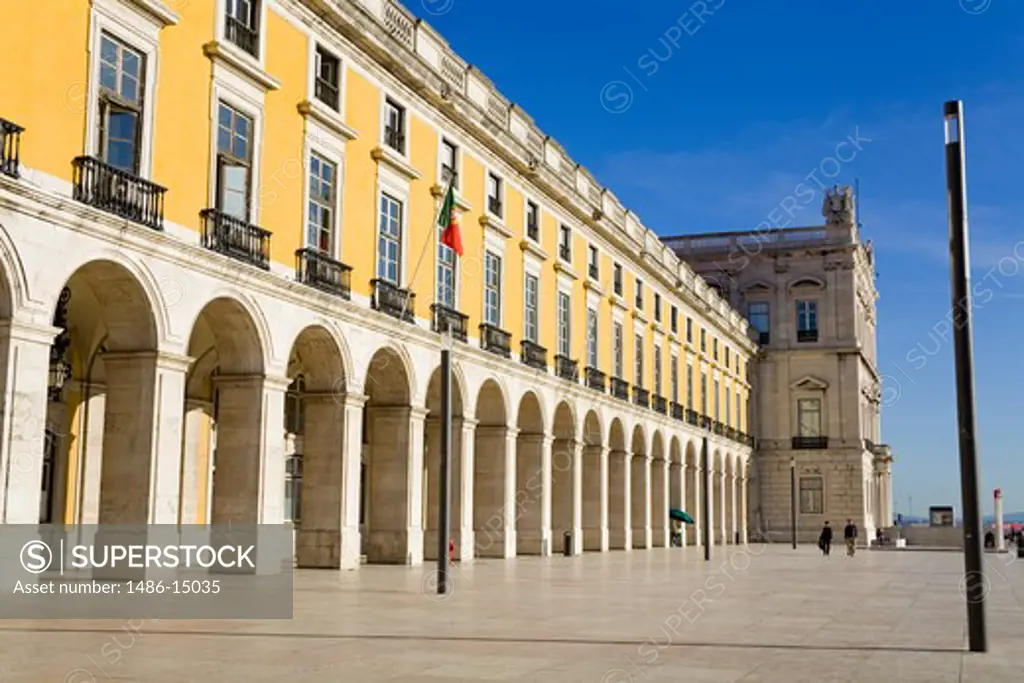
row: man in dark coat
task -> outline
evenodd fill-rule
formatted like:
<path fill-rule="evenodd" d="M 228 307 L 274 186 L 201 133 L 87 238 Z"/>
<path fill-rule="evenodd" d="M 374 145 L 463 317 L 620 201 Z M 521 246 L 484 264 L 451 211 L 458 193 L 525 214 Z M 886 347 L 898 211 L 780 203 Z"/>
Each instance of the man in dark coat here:
<path fill-rule="evenodd" d="M 824 556 L 829 556 L 831 543 L 833 538 L 833 531 L 828 521 L 825 522 L 819 537 L 819 547 L 822 551 Z"/>
<path fill-rule="evenodd" d="M 858 531 L 856 526 L 851 519 L 848 519 L 847 524 L 844 530 L 844 536 L 847 548 L 847 552 L 848 556 L 853 557 L 855 553 L 855 547 Z"/>

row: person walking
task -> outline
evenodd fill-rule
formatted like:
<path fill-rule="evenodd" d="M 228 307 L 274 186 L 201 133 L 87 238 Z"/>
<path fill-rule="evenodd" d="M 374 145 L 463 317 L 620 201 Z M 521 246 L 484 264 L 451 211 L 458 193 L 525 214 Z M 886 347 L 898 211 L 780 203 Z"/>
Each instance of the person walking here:
<path fill-rule="evenodd" d="M 825 521 L 819 537 L 819 547 L 826 557 L 830 555 L 830 549 L 833 538 L 833 531 L 828 521 Z"/>
<path fill-rule="evenodd" d="M 846 544 L 848 557 L 853 557 L 855 554 L 855 548 L 858 531 L 856 526 L 851 519 L 848 519 L 844 532 L 844 536 Z"/>

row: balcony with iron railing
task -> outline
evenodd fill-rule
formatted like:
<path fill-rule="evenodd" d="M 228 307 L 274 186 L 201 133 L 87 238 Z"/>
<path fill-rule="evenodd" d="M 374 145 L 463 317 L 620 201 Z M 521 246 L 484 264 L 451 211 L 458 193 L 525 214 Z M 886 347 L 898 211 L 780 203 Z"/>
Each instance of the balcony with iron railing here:
<path fill-rule="evenodd" d="M 73 174 L 73 198 L 80 202 L 156 230 L 163 230 L 165 188 L 126 171 L 113 167 L 94 157 L 80 156 L 72 160 Z"/>
<path fill-rule="evenodd" d="M 699 426 L 699 414 L 694 410 L 690 409 L 686 409 L 685 413 L 686 421 L 689 424 L 695 426 Z"/>
<path fill-rule="evenodd" d="M 607 381 L 605 374 L 595 367 L 587 366 L 585 369 L 585 382 L 587 387 L 604 393 L 606 391 Z"/>
<path fill-rule="evenodd" d="M 633 403 L 638 406 L 646 408 L 650 408 L 650 392 L 642 387 L 638 386 L 633 386 Z"/>
<path fill-rule="evenodd" d="M 563 379 L 577 384 L 579 380 L 578 361 L 572 359 L 563 355 L 557 355 L 554 357 L 555 367 L 555 372 L 557 376 Z"/>
<path fill-rule="evenodd" d="M 522 363 L 530 367 L 540 370 L 546 371 L 548 366 L 547 359 L 547 349 L 532 341 L 525 339 L 521 341 L 521 350 L 520 354 Z"/>
<path fill-rule="evenodd" d="M 610 377 L 610 388 L 612 396 L 619 399 L 629 401 L 629 383 L 622 379 L 615 377 Z"/>
<path fill-rule="evenodd" d="M 351 298 L 351 267 L 324 254 L 317 249 L 309 248 L 304 248 L 296 251 L 296 281 L 348 300 Z"/>
<path fill-rule="evenodd" d="M 264 270 L 269 270 L 271 232 L 225 213 L 217 209 L 205 209 L 200 214 L 203 223 L 202 242 L 204 247 L 239 261 L 253 265 Z"/>
<path fill-rule="evenodd" d="M 712 428 L 713 433 L 719 436 L 725 436 L 725 425 L 717 420 L 711 420 Z"/>
<path fill-rule="evenodd" d="M 731 440 L 736 440 L 737 433 L 734 428 L 727 425 L 725 428 L 725 437 Z"/>
<path fill-rule="evenodd" d="M 663 414 L 668 414 L 668 404 L 666 398 L 658 395 L 654 395 L 651 400 L 653 409 L 657 412 Z"/>
<path fill-rule="evenodd" d="M 480 335 L 481 348 L 497 355 L 507 358 L 511 357 L 510 341 L 511 343 L 511 333 L 501 329 L 494 325 L 486 323 L 482 323 L 479 327 Z"/>
<path fill-rule="evenodd" d="M 703 429 L 710 431 L 712 431 L 714 422 L 708 415 L 701 414 L 699 417 L 699 426 Z"/>
<path fill-rule="evenodd" d="M 797 330 L 797 342 L 818 342 L 818 329 L 809 329 L 807 330 Z"/>
<path fill-rule="evenodd" d="M 670 403 L 670 414 L 672 418 L 682 421 L 685 417 L 685 411 L 684 407 L 680 404 L 674 401 Z"/>
<path fill-rule="evenodd" d="M 408 289 L 401 288 L 391 282 L 378 278 L 371 281 L 371 308 L 395 318 L 406 322 L 415 323 L 415 293 Z"/>
<path fill-rule="evenodd" d="M 466 343 L 468 339 L 468 316 L 454 309 L 439 303 L 431 304 L 432 320 L 432 330 L 443 335 L 450 330 L 453 337 L 461 342 Z"/>
<path fill-rule="evenodd" d="M 238 19 L 230 14 L 225 15 L 225 36 L 228 41 L 234 44 L 252 56 L 258 58 L 259 54 L 259 34 L 255 24 L 251 25 Z"/>
<path fill-rule="evenodd" d="M 19 177 L 21 133 L 24 132 L 24 128 L 0 117 L 0 173 L 15 178 Z"/>
<path fill-rule="evenodd" d="M 795 450 L 822 450 L 828 448 L 828 436 L 794 436 L 792 439 L 792 448 Z"/>

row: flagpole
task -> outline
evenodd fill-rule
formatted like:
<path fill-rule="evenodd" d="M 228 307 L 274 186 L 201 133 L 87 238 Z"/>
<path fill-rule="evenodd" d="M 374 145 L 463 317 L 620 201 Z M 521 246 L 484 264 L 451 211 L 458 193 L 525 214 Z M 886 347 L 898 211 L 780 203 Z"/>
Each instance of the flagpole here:
<path fill-rule="evenodd" d="M 451 483 L 450 472 L 451 468 L 452 396 L 451 388 L 452 370 L 452 354 L 453 342 L 450 321 L 445 319 L 445 331 L 442 335 L 441 366 L 441 410 L 440 461 L 439 484 L 440 494 L 439 498 L 438 569 L 437 595 L 445 595 L 448 590 L 449 549 L 451 518 Z"/>
<path fill-rule="evenodd" d="M 440 204 L 436 207 L 431 224 L 431 232 L 424 244 L 409 282 L 410 290 L 415 281 L 429 246 L 437 241 L 437 237 L 436 233 L 438 226 L 437 224 L 444 205 L 444 199 L 442 199 Z M 400 319 L 404 319 L 408 309 L 411 297 L 405 297 L 401 314 Z M 454 179 L 449 180 L 448 187 L 445 191 L 442 197 L 446 197 L 452 186 Z"/>

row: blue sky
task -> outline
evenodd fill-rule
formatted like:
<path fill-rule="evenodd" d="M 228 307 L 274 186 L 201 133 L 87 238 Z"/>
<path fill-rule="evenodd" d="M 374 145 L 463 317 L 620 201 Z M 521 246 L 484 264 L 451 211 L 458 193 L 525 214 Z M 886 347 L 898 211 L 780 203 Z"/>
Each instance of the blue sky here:
<path fill-rule="evenodd" d="M 924 515 L 929 505 L 960 503 L 952 341 L 940 326 L 950 307 L 942 112 L 945 100 L 964 99 L 973 278 L 991 294 L 979 297 L 975 312 L 976 385 L 984 513 L 991 513 L 991 489 L 1002 486 L 1007 511 L 1024 510 L 1024 473 L 1017 431 L 1024 404 L 1019 351 L 1024 337 L 1024 235 L 1020 225 L 1024 179 L 1013 167 L 1024 157 L 1024 140 L 1015 129 L 1024 122 L 1024 9 L 1014 0 L 862 0 L 854 2 L 707 0 L 705 16 L 697 18 L 690 2 L 599 0 L 520 0 L 514 4 L 463 0 L 407 0 L 407 6 L 442 32 L 459 54 L 482 70 L 510 100 L 518 104 L 660 235 L 755 228 L 813 170 L 826 182 L 860 182 L 864 237 L 874 240 L 879 277 L 879 368 L 886 378 L 882 431 L 898 459 L 894 469 L 896 511 Z M 796 211 L 793 225 L 820 222 L 820 195 Z M 859 133 L 861 150 L 843 147 L 840 168 L 822 160 L 835 155 L 836 144 Z"/>

